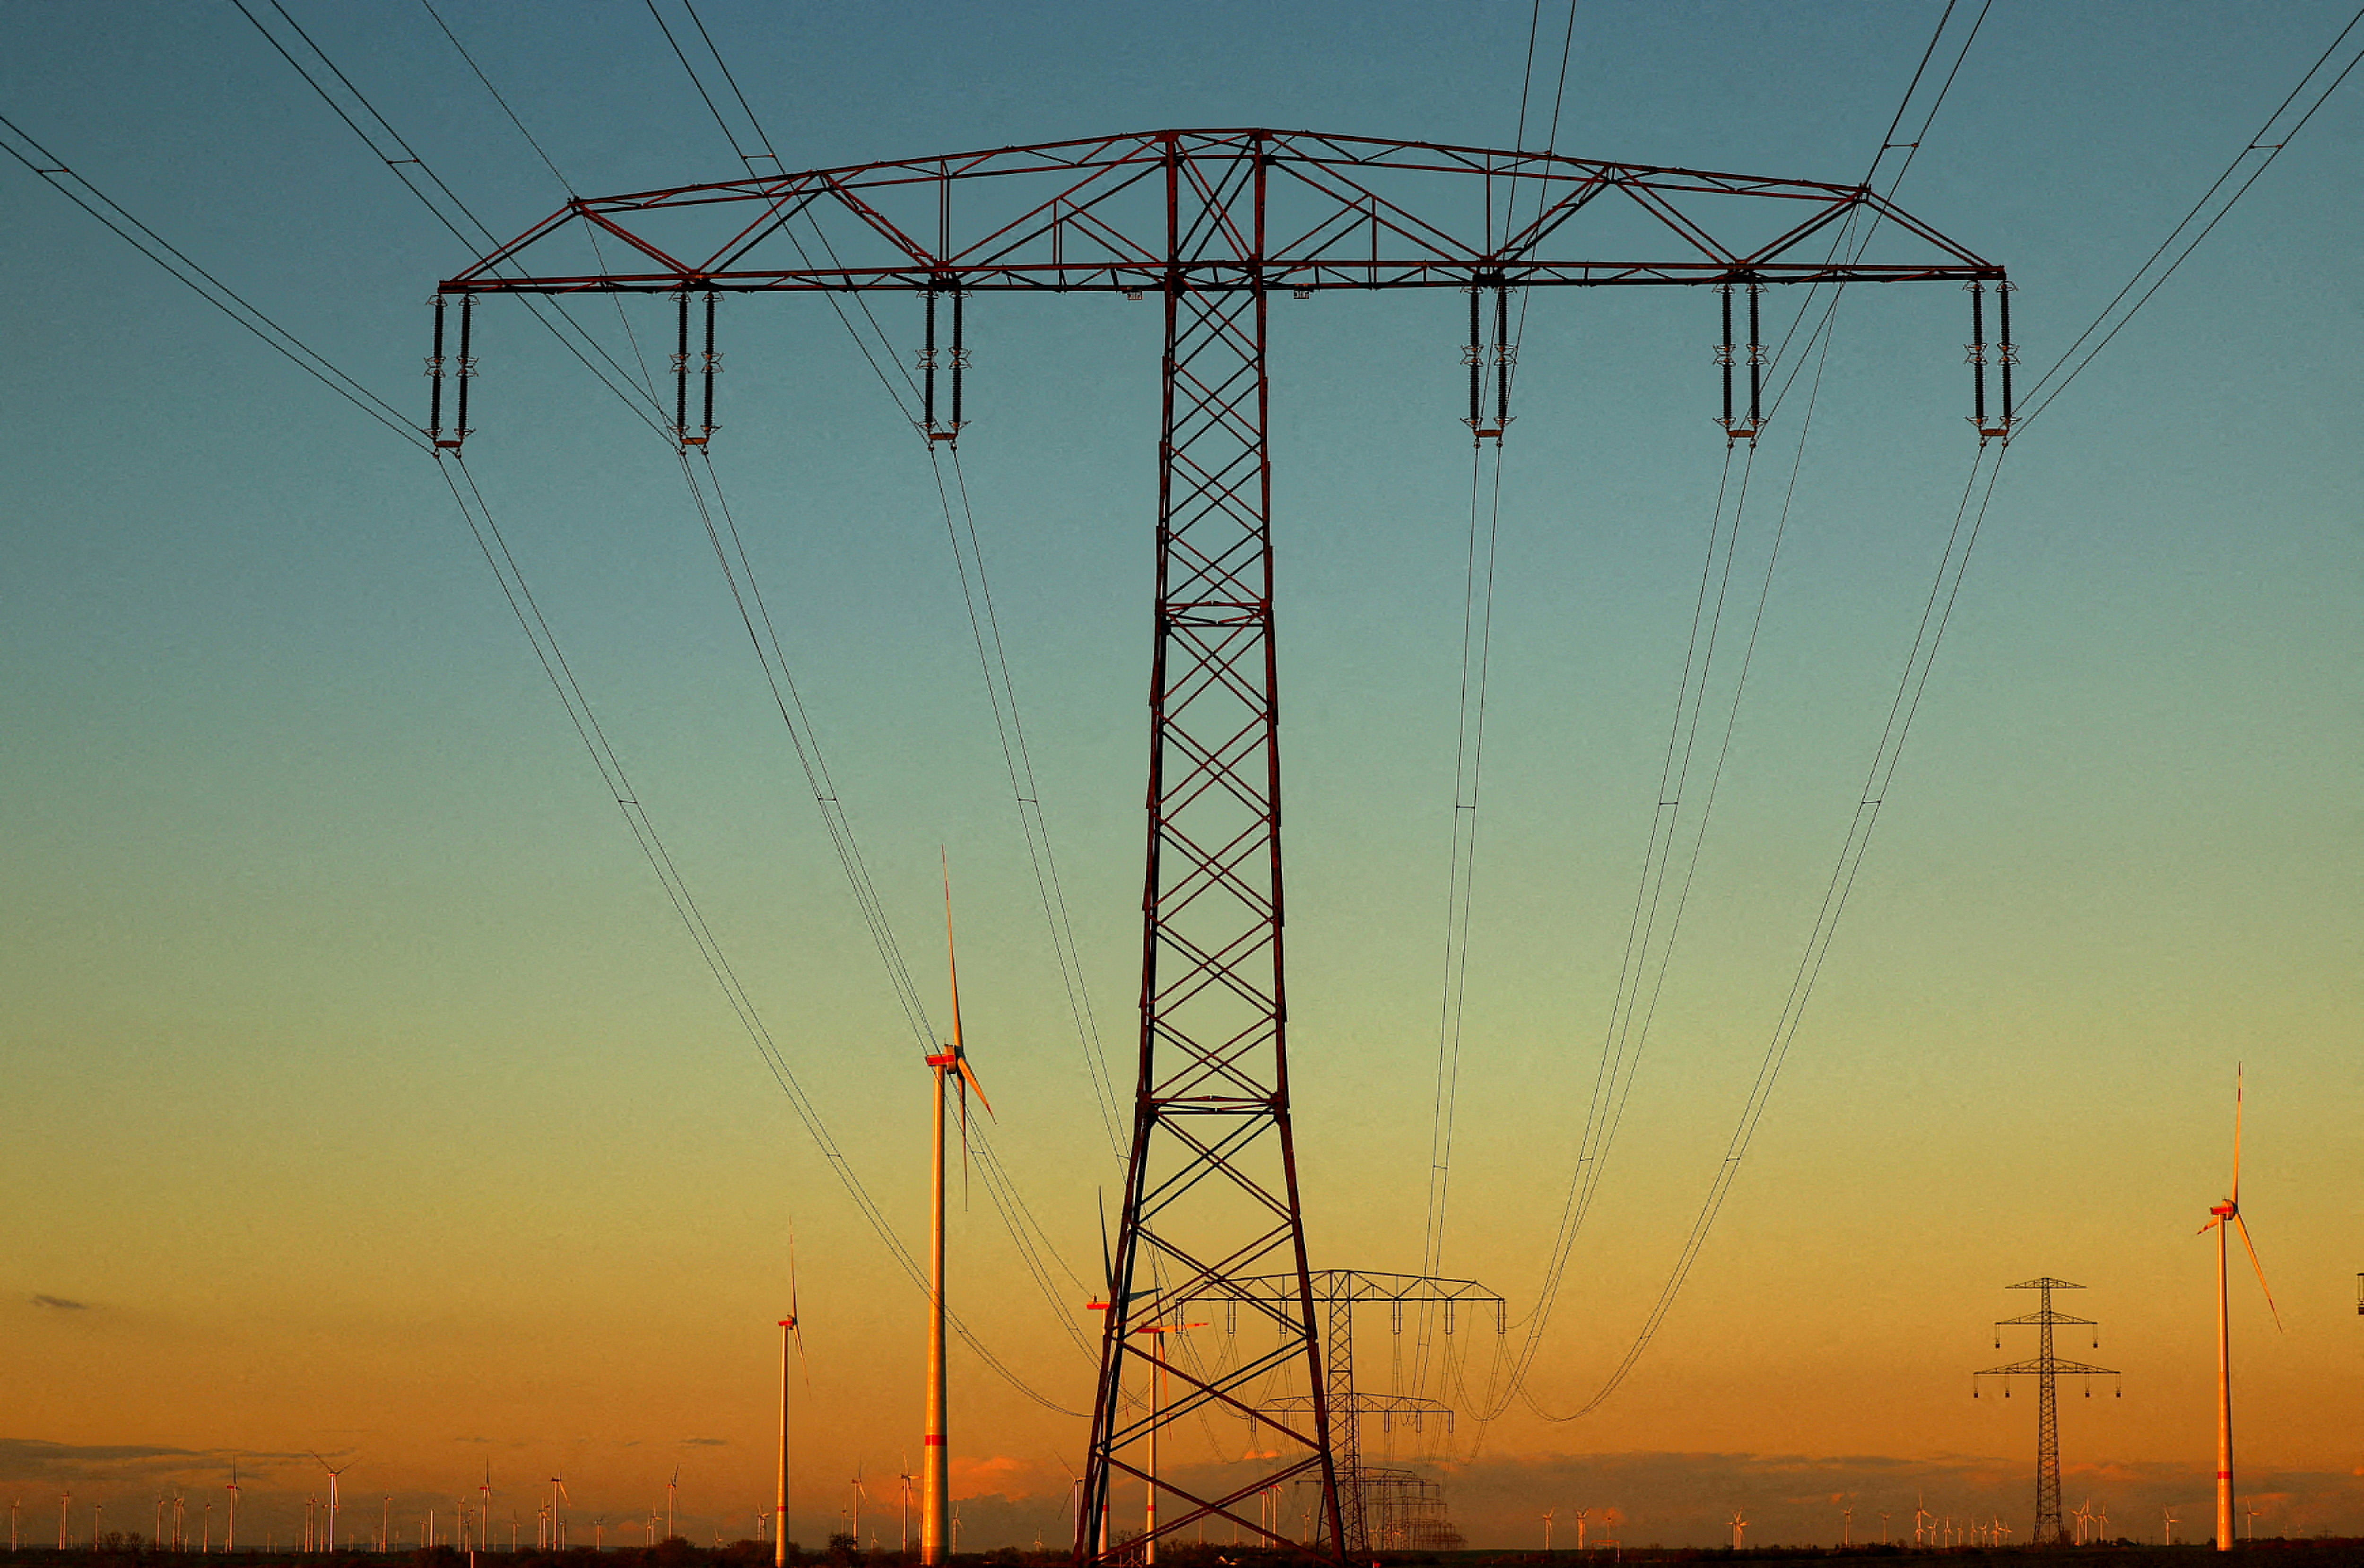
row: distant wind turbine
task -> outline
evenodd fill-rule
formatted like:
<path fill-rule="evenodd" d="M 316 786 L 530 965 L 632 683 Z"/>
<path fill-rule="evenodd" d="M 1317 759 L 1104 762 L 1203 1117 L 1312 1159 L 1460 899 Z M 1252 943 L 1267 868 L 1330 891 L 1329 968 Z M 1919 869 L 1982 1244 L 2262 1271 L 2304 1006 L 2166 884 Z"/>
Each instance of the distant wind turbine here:
<path fill-rule="evenodd" d="M 1578 1530 L 1578 1551 L 1582 1553 L 1586 1549 L 1586 1529 L 1588 1518 L 1592 1510 L 1589 1507 L 1577 1510 L 1576 1520 Z"/>
<path fill-rule="evenodd" d="M 675 1498 L 678 1485 L 679 1468 L 677 1464 L 671 1478 L 666 1485 L 666 1537 L 671 1540 L 675 1534 Z"/>
<path fill-rule="evenodd" d="M 775 1568 L 785 1568 L 787 1562 L 790 1437 L 790 1354 L 792 1347 L 803 1367 L 809 1394 L 809 1363 L 805 1360 L 799 1323 L 793 1228 L 788 1236 L 788 1256 L 791 1301 L 788 1315 L 777 1323 L 782 1331 L 780 1372 L 780 1421 L 776 1492 L 773 1531 Z"/>
<path fill-rule="evenodd" d="M 315 1451 L 312 1456 L 329 1474 L 330 1486 L 328 1513 L 327 1550 L 332 1552 L 336 1550 L 339 1501 L 339 1479 L 343 1471 L 351 1468 L 352 1461 L 349 1460 L 344 1467 L 332 1467 Z"/>
<path fill-rule="evenodd" d="M 237 1462 L 234 1456 L 231 1477 L 225 1488 L 229 1496 L 225 1553 L 235 1553 L 235 1543 L 237 1506 L 240 1486 Z"/>
<path fill-rule="evenodd" d="M 1554 1518 L 1556 1509 L 1545 1509 L 1541 1517 L 1543 1526 L 1544 1550 L 1546 1554 L 1552 1551 L 1552 1537 Z"/>
<path fill-rule="evenodd" d="M 2254 1521 L 2260 1512 L 2255 1506 L 2252 1499 L 2244 1503 L 2244 1511 L 2247 1523 L 2247 1539 L 2252 1544 L 2255 1540 Z"/>
<path fill-rule="evenodd" d="M 1745 1511 L 1735 1510 L 1731 1517 L 1731 1527 L 1733 1534 L 1733 1547 L 1735 1551 L 1741 1548 L 1744 1533 L 1747 1522 L 1745 1518 Z"/>
<path fill-rule="evenodd" d="M 2164 1543 L 2171 1546 L 2173 1542 L 2173 1529 L 2179 1521 L 2172 1507 L 2163 1508 L 2164 1526 L 2165 1529 Z"/>
<path fill-rule="evenodd" d="M 900 1524 L 900 1555 L 908 1560 L 909 1550 L 909 1519 L 911 1487 L 916 1477 L 909 1471 L 907 1452 L 903 1457 L 898 1475 L 900 1489 L 899 1520 Z"/>
<path fill-rule="evenodd" d="M 937 1568 L 946 1561 L 950 1535 L 947 1390 L 945 1359 L 945 1110 L 948 1087 L 958 1095 L 965 1181 L 967 1159 L 967 1098 L 972 1090 L 989 1116 L 991 1106 L 966 1059 L 960 1014 L 947 858 L 940 850 L 945 900 L 948 973 L 951 992 L 952 1041 L 941 1051 L 924 1059 L 934 1073 L 933 1135 L 931 1162 L 931 1306 L 929 1317 L 925 1430 L 923 1436 L 921 1559 L 927 1568 Z"/>

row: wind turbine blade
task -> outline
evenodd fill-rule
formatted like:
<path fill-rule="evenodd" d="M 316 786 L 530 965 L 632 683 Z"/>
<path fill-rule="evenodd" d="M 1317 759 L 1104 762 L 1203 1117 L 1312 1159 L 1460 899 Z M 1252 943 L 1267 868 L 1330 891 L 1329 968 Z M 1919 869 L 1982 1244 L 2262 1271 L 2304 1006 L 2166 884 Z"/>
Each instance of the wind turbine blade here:
<path fill-rule="evenodd" d="M 963 1207 L 965 1212 L 969 1200 L 970 1163 L 967 1100 L 967 1076 L 964 1073 L 954 1080 L 959 1108 L 960 1137 L 962 1151 Z M 956 1046 L 953 1058 L 957 1066 L 962 1062 Z"/>
<path fill-rule="evenodd" d="M 2246 1221 L 2236 1209 L 2233 1217 L 2251 1261 L 2278 1330 L 2281 1330 L 2278 1311 L 2262 1271 L 2262 1267 L 2246 1226 Z"/>
<path fill-rule="evenodd" d="M 1105 1211 L 1104 1192 L 1096 1189 L 1096 1199 L 1098 1203 L 1100 1233 L 1103 1246 L 1104 1277 L 1106 1284 L 1106 1291 L 1113 1310 L 1115 1304 L 1113 1261 Z"/>
<path fill-rule="evenodd" d="M 2241 1065 L 2236 1063 L 2236 1120 L 2234 1134 L 2231 1186 L 2227 1200 L 2237 1207 L 2240 1164 L 2241 1129 L 2244 1095 L 2243 1090 L 2243 1073 Z"/>
<path fill-rule="evenodd" d="M 940 861 L 942 864 L 945 902 L 948 973 L 950 981 L 953 1024 L 953 1046 L 955 1058 L 960 1055 L 964 1043 L 962 1030 L 957 980 L 957 971 L 953 932 L 952 905 L 949 885 L 948 859 L 940 844 Z"/>
<path fill-rule="evenodd" d="M 991 1106 L 973 1069 L 964 1054 L 956 1054 L 956 1067 L 969 1092 L 974 1093 L 988 1116 L 994 1115 Z"/>

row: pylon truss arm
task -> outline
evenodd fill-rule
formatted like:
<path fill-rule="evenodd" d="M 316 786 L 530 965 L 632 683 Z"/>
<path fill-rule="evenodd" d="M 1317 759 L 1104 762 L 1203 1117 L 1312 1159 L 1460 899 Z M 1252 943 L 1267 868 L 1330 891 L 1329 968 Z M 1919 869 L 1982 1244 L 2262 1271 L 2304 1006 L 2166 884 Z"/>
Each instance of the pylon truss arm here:
<path fill-rule="evenodd" d="M 2035 1375 L 2048 1371 L 2056 1374 L 2069 1375 L 2120 1375 L 2119 1369 L 2112 1369 L 2056 1358 L 2039 1357 L 1974 1373 L 1974 1377 L 1991 1375 Z"/>
<path fill-rule="evenodd" d="M 440 285 L 443 294 L 716 291 L 960 290 L 1149 292 L 1186 284 L 1194 290 L 1441 288 L 2003 279 L 2004 272 L 1866 187 L 1469 147 L 1257 128 L 1166 129 L 575 199 Z M 1169 210 L 1177 174 L 1217 192 L 1249 168 L 1263 181 L 1267 222 L 1177 235 Z M 614 239 L 638 260 L 617 271 L 577 272 L 561 265 L 552 241 L 576 228 Z M 1883 254 L 1847 260 L 1823 240 L 1851 219 L 1876 225 Z"/>
<path fill-rule="evenodd" d="M 1477 1281 L 1358 1270 L 1318 1270 L 1310 1273 L 1311 1299 L 1320 1304 L 1381 1302 L 1401 1305 L 1492 1307 L 1496 1333 L 1507 1332 L 1506 1300 Z M 1178 1315 L 1197 1306 L 1247 1303 L 1264 1309 L 1285 1308 L 1295 1301 L 1299 1284 L 1292 1273 L 1195 1281 L 1161 1298 L 1157 1310 L 1160 1315 Z"/>
<path fill-rule="evenodd" d="M 1342 1416 L 1377 1417 L 1386 1429 L 1399 1421 L 1407 1421 L 1419 1430 L 1429 1418 L 1442 1418 L 1448 1433 L 1454 1429 L 1455 1411 L 1440 1401 L 1401 1395 L 1356 1392 L 1348 1400 L 1333 1400 L 1330 1414 L 1333 1422 Z M 1289 1396 L 1268 1401 L 1258 1407 L 1258 1412 L 1276 1418 L 1302 1418 L 1310 1414 L 1312 1400 L 1305 1396 Z"/>
<path fill-rule="evenodd" d="M 2003 1319 L 1995 1320 L 1995 1327 L 2041 1325 L 2046 1324 L 2058 1325 L 2095 1326 L 2096 1320 L 2047 1310 Z"/>

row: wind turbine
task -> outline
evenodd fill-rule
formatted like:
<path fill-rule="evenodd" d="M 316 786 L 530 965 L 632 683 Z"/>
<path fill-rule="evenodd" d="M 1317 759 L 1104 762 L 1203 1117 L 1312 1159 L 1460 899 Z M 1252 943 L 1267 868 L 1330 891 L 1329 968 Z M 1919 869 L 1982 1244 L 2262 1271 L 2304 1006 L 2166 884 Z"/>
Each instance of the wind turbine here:
<path fill-rule="evenodd" d="M 2233 1453 L 2231 1431 L 2226 1230 L 2237 1226 L 2279 1331 L 2279 1316 L 2237 1202 L 2243 1091 L 2240 1071 L 2237 1066 L 2231 1188 L 2224 1203 L 2210 1207 L 2211 1219 L 2200 1231 L 2216 1230 L 2216 1294 L 2218 1408 L 2215 1547 L 2220 1551 L 2231 1551 L 2234 1540 L 2233 1512 Z"/>
<path fill-rule="evenodd" d="M 1544 1541 L 1544 1551 L 1547 1554 L 1552 1551 L 1552 1534 L 1554 1517 L 1556 1509 L 1545 1509 L 1541 1517 L 1543 1525 Z"/>
<path fill-rule="evenodd" d="M 480 1498 L 479 1515 L 480 1524 L 479 1533 L 486 1551 L 491 1551 L 489 1531 L 491 1527 L 490 1502 L 492 1492 L 489 1475 L 489 1460 L 484 1464 L 484 1476 L 479 1487 Z M 384 1550 L 384 1533 L 382 1526 L 380 1551 Z"/>
<path fill-rule="evenodd" d="M 62 1490 L 60 1497 L 61 1507 L 60 1526 L 58 1550 L 61 1551 L 67 1550 L 69 1534 L 69 1508 L 72 1497 L 70 1490 Z"/>
<path fill-rule="evenodd" d="M 678 1484 L 679 1467 L 677 1463 L 672 1477 L 666 1485 L 666 1539 L 673 1539 L 675 1535 L 675 1498 Z"/>
<path fill-rule="evenodd" d="M 1924 1495 L 1916 1493 L 1916 1506 L 1914 1515 L 1914 1544 L 1917 1549 L 1924 1544 L 1924 1521 L 1934 1520 L 1936 1517 L 1925 1509 Z"/>
<path fill-rule="evenodd" d="M 391 1494 L 383 1495 L 381 1526 L 379 1540 L 379 1550 L 382 1554 L 387 1550 L 390 1523 Z"/>
<path fill-rule="evenodd" d="M 780 1427 L 777 1472 L 777 1485 L 773 1529 L 775 1568 L 785 1568 L 787 1562 L 790 1425 L 790 1354 L 792 1346 L 803 1368 L 809 1395 L 809 1362 L 805 1360 L 799 1324 L 793 1228 L 788 1238 L 791 1301 L 789 1312 L 777 1325 L 782 1330 L 780 1384 Z"/>
<path fill-rule="evenodd" d="M 563 1551 L 563 1505 L 572 1502 L 562 1477 L 554 1476 L 551 1478 L 552 1484 L 551 1540 L 552 1550 Z"/>
<path fill-rule="evenodd" d="M 862 1467 L 858 1462 L 856 1473 L 851 1481 L 852 1494 L 851 1527 L 850 1532 L 853 1539 L 855 1550 L 860 1550 L 860 1505 L 865 1495 L 862 1474 Z"/>
<path fill-rule="evenodd" d="M 339 1504 L 339 1478 L 345 1469 L 350 1469 L 352 1462 L 350 1458 L 343 1468 L 331 1467 L 316 1451 L 312 1456 L 329 1474 L 330 1486 L 328 1512 L 327 1550 L 332 1552 L 336 1550 L 336 1524 Z"/>
<path fill-rule="evenodd" d="M 1843 1532 L 1842 1548 L 1851 1547 L 1851 1532 L 1853 1509 L 1852 1501 L 1850 1500 L 1843 1506 Z"/>
<path fill-rule="evenodd" d="M 2254 1505 L 2253 1499 L 2244 1502 L 2244 1512 L 2247 1521 L 2247 1539 L 2252 1544 L 2255 1540 L 2254 1521 L 2260 1512 Z"/>
<path fill-rule="evenodd" d="M 925 1431 L 923 1437 L 922 1495 L 922 1563 L 936 1568 L 947 1561 L 950 1539 L 945 1349 L 945 1110 L 948 1086 L 958 1093 L 965 1175 L 967 1157 L 967 1095 L 973 1091 L 989 1116 L 992 1107 L 966 1059 L 959 1006 L 947 859 L 939 851 L 943 871 L 953 1040 L 945 1050 L 924 1060 L 934 1073 L 933 1140 L 931 1160 L 931 1303 L 929 1319 Z"/>
<path fill-rule="evenodd" d="M 2163 1508 L 2163 1514 L 2165 1531 L 2165 1544 L 2172 1546 L 2173 1542 L 2172 1529 L 2179 1521 L 2172 1507 Z"/>
<path fill-rule="evenodd" d="M 1578 1550 L 1581 1554 L 1586 1549 L 1586 1521 L 1592 1509 L 1589 1507 L 1578 1510 L 1576 1517 L 1578 1531 Z M 1606 1521 L 1604 1515 L 1604 1526 Z"/>
<path fill-rule="evenodd" d="M 2087 1544 L 2089 1529 L 2093 1516 L 2089 1498 L 2071 1513 L 2076 1520 L 2078 1529 L 2077 1544 L 2080 1546 Z"/>
<path fill-rule="evenodd" d="M 1733 1545 L 1735 1551 L 1740 1550 L 1746 1523 L 1744 1510 L 1735 1510 L 1731 1517 L 1731 1527 L 1733 1534 Z"/>
<path fill-rule="evenodd" d="M 1881 1544 L 1888 1545 L 1889 1530 L 1889 1521 L 1891 1516 L 1889 1511 L 1883 1510 L 1879 1513 L 1882 1527 Z"/>
<path fill-rule="evenodd" d="M 899 1556 L 908 1560 L 909 1548 L 909 1514 L 911 1488 L 915 1476 L 909 1471 L 907 1453 L 903 1458 L 898 1478 L 900 1485 L 900 1542 Z"/>

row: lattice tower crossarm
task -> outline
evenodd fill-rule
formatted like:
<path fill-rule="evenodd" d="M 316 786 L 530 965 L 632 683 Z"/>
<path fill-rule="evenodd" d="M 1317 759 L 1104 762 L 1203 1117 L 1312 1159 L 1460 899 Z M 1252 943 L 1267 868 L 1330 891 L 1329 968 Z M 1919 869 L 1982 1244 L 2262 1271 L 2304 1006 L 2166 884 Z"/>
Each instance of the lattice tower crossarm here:
<path fill-rule="evenodd" d="M 459 375 L 459 428 L 431 432 L 440 449 L 464 440 L 474 358 L 467 307 L 479 294 L 675 294 L 674 439 L 700 447 L 713 429 L 714 336 L 693 354 L 691 295 L 709 308 L 719 294 L 886 291 L 952 299 L 953 412 L 942 427 L 929 395 L 921 433 L 946 439 L 960 427 L 961 295 L 975 292 L 1077 292 L 1158 297 L 1163 316 L 1156 569 L 1137 1092 L 1076 1545 L 1079 1562 L 1112 1557 L 1103 1535 L 1117 1476 L 1157 1488 L 1159 1535 L 1222 1517 L 1267 1545 L 1291 1543 L 1242 1509 L 1269 1488 L 1301 1475 L 1320 1480 L 1324 1551 L 1343 1554 L 1331 1394 L 1342 1369 L 1325 1358 L 1308 1267 L 1289 1106 L 1266 363 L 1271 294 L 1422 289 L 1492 290 L 1498 324 L 1511 287 L 1700 286 L 1745 290 L 1752 314 L 1766 285 L 1943 281 L 2002 287 L 2005 272 L 1862 186 L 1611 162 L 1531 152 L 1249 128 L 1143 132 L 576 199 L 438 286 L 437 301 L 461 300 L 460 362 L 429 361 L 438 428 L 444 376 Z M 1145 1396 L 1158 1358 L 1136 1340 L 1181 1297 L 1223 1295 L 1275 1330 L 1273 1350 L 1202 1378 L 1167 1360 L 1173 1399 Z M 1272 1469 L 1196 1495 L 1143 1463 L 1158 1429 L 1218 1408 L 1247 1418 Z M 598 271 L 530 270 L 577 228 L 624 261 Z M 1727 400 L 1726 439 L 1754 439 L 1761 418 L 1753 395 L 1745 421 Z M 1508 360 L 1498 373 L 1492 435 L 1508 417 Z M 1641 224 L 1639 243 L 1598 220 L 1612 212 Z M 1271 1273 L 1289 1288 L 1263 1293 L 1244 1282 Z M 1298 1398 L 1305 1412 L 1277 1419 L 1275 1399 Z M 1729 388 L 1736 350 L 1727 331 L 1722 367 Z M 1751 393 L 1764 350 L 1750 331 Z M 694 426 L 688 377 L 706 383 Z"/>
<path fill-rule="evenodd" d="M 2042 1545 L 2065 1543 L 2068 1539 L 2063 1517 L 2060 1483 L 2056 1378 L 2060 1374 L 2117 1376 L 2117 1371 L 2057 1357 L 2054 1351 L 2054 1329 L 2060 1325 L 2093 1327 L 2094 1320 L 2057 1312 L 2050 1304 L 2053 1290 L 2085 1288 L 2074 1283 L 2046 1276 L 2006 1287 L 2039 1291 L 2038 1311 L 1996 1322 L 1998 1347 L 2003 1327 L 2032 1326 L 2038 1330 L 2038 1354 L 2034 1358 L 1983 1370 L 1974 1374 L 1974 1395 L 1978 1377 L 2002 1376 L 2008 1396 L 2008 1379 L 2013 1375 L 2033 1375 L 2038 1382 L 2038 1405 L 2035 1522 L 2030 1542 Z"/>

